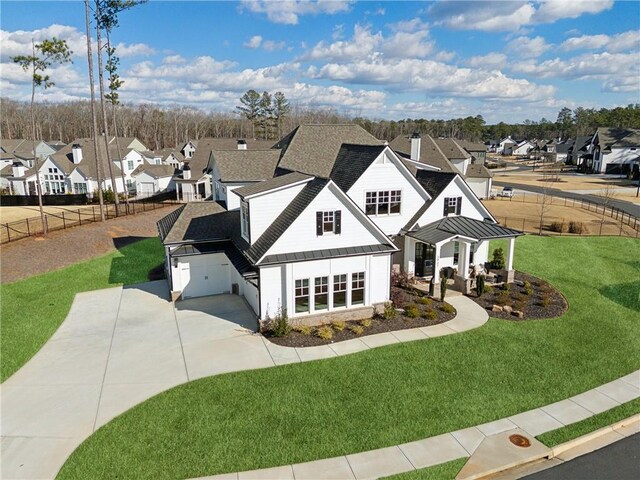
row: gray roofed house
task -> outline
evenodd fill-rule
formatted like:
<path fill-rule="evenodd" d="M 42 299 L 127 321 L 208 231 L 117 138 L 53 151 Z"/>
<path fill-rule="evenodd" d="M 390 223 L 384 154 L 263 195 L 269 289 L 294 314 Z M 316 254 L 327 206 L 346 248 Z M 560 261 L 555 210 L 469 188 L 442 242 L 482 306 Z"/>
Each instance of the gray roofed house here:
<path fill-rule="evenodd" d="M 383 145 L 370 146 L 366 145 L 343 144 L 340 149 L 329 177 L 346 193 L 360 177 L 387 147 Z"/>
<path fill-rule="evenodd" d="M 280 150 L 275 149 L 267 150 L 213 150 L 211 154 L 212 161 L 211 165 L 218 170 L 221 182 L 255 182 L 270 179 L 274 177 L 276 167 L 280 157 Z"/>
<path fill-rule="evenodd" d="M 455 171 L 455 167 L 451 163 L 439 147 L 433 138 L 429 135 L 421 135 L 420 154 L 418 161 L 440 169 L 440 171 L 449 172 Z M 399 135 L 388 144 L 396 152 L 407 158 L 411 158 L 411 135 Z"/>
<path fill-rule="evenodd" d="M 302 124 L 276 144 L 274 148 L 280 148 L 283 152 L 278 166 L 283 169 L 305 173 L 316 176 L 327 178 L 329 177 L 342 144 L 377 145 L 384 144 L 358 125 L 352 124 L 320 125 Z"/>
<path fill-rule="evenodd" d="M 293 172 L 288 174 L 280 176 L 264 181 L 242 187 L 233 191 L 241 198 L 246 198 L 267 192 L 273 190 L 281 188 L 311 181 L 315 177 L 297 172 Z"/>
<path fill-rule="evenodd" d="M 146 164 L 139 165 L 130 175 L 134 177 L 144 172 L 153 177 L 156 178 L 173 176 L 176 172 L 176 170 L 173 166 L 169 165 L 160 165 Z"/>
<path fill-rule="evenodd" d="M 520 231 L 501 226 L 495 223 L 486 221 L 482 221 L 466 217 L 458 216 L 454 217 L 448 217 L 429 224 L 407 234 L 411 237 L 426 243 L 433 244 L 439 243 L 457 236 L 461 236 L 473 239 L 477 241 L 504 238 L 511 238 L 523 235 Z"/>
<path fill-rule="evenodd" d="M 465 176 L 465 178 L 493 178 L 493 173 L 481 164 L 476 163 L 468 165 Z"/>
<path fill-rule="evenodd" d="M 450 160 L 464 160 L 470 158 L 471 154 L 467 152 L 461 147 L 451 138 L 438 138 L 434 140 L 435 142 L 444 155 Z"/>
<path fill-rule="evenodd" d="M 602 150 L 610 150 L 613 148 L 627 148 L 640 147 L 640 129 L 615 128 L 599 127 L 594 136 L 598 138 L 598 143 Z"/>

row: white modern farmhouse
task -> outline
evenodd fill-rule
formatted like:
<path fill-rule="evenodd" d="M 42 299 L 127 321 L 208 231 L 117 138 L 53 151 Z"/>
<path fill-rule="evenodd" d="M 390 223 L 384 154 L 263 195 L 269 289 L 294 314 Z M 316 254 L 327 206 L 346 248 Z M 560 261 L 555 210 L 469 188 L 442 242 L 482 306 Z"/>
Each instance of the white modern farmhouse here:
<path fill-rule="evenodd" d="M 389 300 L 391 271 L 395 269 L 439 283 L 441 269 L 449 266 L 461 288 L 468 287 L 473 267 L 487 262 L 488 240 L 496 238 L 508 238 L 507 269 L 512 275 L 514 240 L 521 232 L 499 226 L 461 176 L 455 172 L 442 172 L 439 168 L 403 157 L 356 125 L 301 125 L 263 155 L 265 160 L 257 158 L 258 152 L 247 153 L 247 159 L 232 158 L 243 166 L 227 178 L 239 187 L 226 190 L 226 208 L 215 202 L 189 203 L 159 221 L 158 227 L 166 252 L 166 269 L 174 300 L 229 292 L 244 296 L 260 320 L 272 317 L 284 308 L 292 320 L 308 323 L 324 322 L 337 316 L 348 319 L 365 318 Z M 228 165 L 216 167 L 214 151 L 212 171 L 219 171 L 223 185 Z M 272 169 L 276 156 L 278 160 L 271 179 L 255 181 Z M 229 155 L 217 155 L 223 163 L 229 163 Z M 258 173 L 251 170 L 251 161 L 256 161 Z"/>

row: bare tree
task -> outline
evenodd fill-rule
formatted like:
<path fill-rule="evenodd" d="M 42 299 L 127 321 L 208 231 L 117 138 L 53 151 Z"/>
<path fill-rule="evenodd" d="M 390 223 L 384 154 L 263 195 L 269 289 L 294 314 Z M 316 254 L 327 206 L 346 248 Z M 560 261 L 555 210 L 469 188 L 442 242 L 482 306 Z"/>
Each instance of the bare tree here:
<path fill-rule="evenodd" d="M 93 134 L 93 140 L 95 152 L 96 170 L 96 178 L 98 185 L 98 192 L 101 222 L 105 222 L 104 199 L 101 185 L 102 179 L 98 140 L 98 134 L 97 117 L 95 109 L 95 93 L 94 86 L 93 63 L 93 57 L 90 30 L 90 19 L 89 0 L 85 0 L 85 13 L 88 64 L 90 87 L 90 100 Z"/>
<path fill-rule="evenodd" d="M 20 56 L 12 57 L 12 61 L 20 65 L 25 72 L 31 70 L 31 81 L 32 87 L 30 112 L 32 133 L 32 144 L 34 159 L 34 166 L 36 173 L 36 184 L 40 214 L 43 228 L 43 234 L 47 235 L 47 227 L 43 209 L 42 190 L 40 178 L 40 174 L 38 170 L 38 156 L 36 152 L 36 140 L 37 136 L 35 116 L 35 93 L 36 87 L 49 88 L 54 85 L 49 76 L 45 74 L 46 70 L 53 65 L 71 62 L 71 52 L 65 40 L 61 40 L 54 37 L 51 39 L 46 39 L 36 45 L 32 38 L 32 56 Z"/>
<path fill-rule="evenodd" d="M 603 210 L 600 222 L 599 235 L 602 235 L 603 226 L 605 222 L 606 211 L 611 205 L 617 194 L 615 189 L 612 185 L 608 184 L 596 195 L 601 199 L 601 203 Z"/>
<path fill-rule="evenodd" d="M 542 192 L 538 195 L 538 199 L 537 208 L 539 216 L 539 235 L 542 235 L 542 231 L 544 226 L 544 220 L 550 209 L 553 201 L 553 197 L 549 191 L 549 183 L 545 182 Z"/>

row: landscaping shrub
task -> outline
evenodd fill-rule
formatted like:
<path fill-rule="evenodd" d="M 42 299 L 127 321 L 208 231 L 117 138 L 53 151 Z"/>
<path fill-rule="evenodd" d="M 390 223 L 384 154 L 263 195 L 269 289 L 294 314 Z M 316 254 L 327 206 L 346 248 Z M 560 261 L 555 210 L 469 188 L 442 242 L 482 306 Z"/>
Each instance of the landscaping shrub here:
<path fill-rule="evenodd" d="M 420 313 L 418 308 L 415 304 L 411 304 L 410 306 L 409 304 L 405 310 L 405 315 L 410 318 L 416 318 L 418 317 Z"/>
<path fill-rule="evenodd" d="M 509 293 L 511 288 L 511 284 L 505 282 L 502 287 L 502 290 L 505 292 Z"/>
<path fill-rule="evenodd" d="M 432 305 L 433 301 L 431 298 L 425 296 L 418 299 L 418 302 L 423 305 L 429 306 Z"/>
<path fill-rule="evenodd" d="M 372 324 L 372 319 L 368 318 L 364 319 L 363 319 L 359 322 L 362 327 L 364 327 L 369 328 Z"/>
<path fill-rule="evenodd" d="M 312 329 L 310 326 L 306 325 L 297 325 L 291 328 L 293 329 L 293 330 L 303 335 L 308 336 L 312 333 Z"/>
<path fill-rule="evenodd" d="M 342 331 L 345 329 L 346 325 L 345 321 L 340 320 L 336 320 L 331 322 L 331 326 L 337 331 Z"/>
<path fill-rule="evenodd" d="M 485 276 L 483 275 L 478 275 L 476 279 L 476 292 L 478 297 L 480 297 L 485 291 Z"/>
<path fill-rule="evenodd" d="M 436 311 L 432 309 L 429 309 L 424 312 L 423 311 L 422 317 L 429 320 L 435 320 L 437 317 L 438 316 Z"/>
<path fill-rule="evenodd" d="M 568 232 L 574 234 L 584 234 L 588 233 L 588 230 L 586 226 L 585 226 L 583 222 L 571 221 L 570 220 L 568 228 Z"/>
<path fill-rule="evenodd" d="M 397 312 L 392 302 L 385 302 L 384 306 L 383 317 L 386 320 L 391 320 L 396 317 Z"/>
<path fill-rule="evenodd" d="M 542 295 L 540 305 L 541 303 L 541 306 L 546 308 L 550 306 L 552 302 L 550 296 L 546 293 Z"/>
<path fill-rule="evenodd" d="M 364 331 L 364 329 L 362 326 L 358 325 L 349 325 L 347 328 L 352 332 L 357 335 L 361 335 Z"/>
<path fill-rule="evenodd" d="M 497 269 L 504 269 L 505 267 L 505 257 L 504 250 L 500 247 L 496 248 L 493 252 L 492 264 L 492 268 Z"/>
<path fill-rule="evenodd" d="M 443 303 L 440 308 L 443 312 L 448 313 L 450 314 L 455 312 L 455 308 L 451 305 L 447 303 Z"/>
<path fill-rule="evenodd" d="M 533 291 L 533 288 L 530 282 L 529 281 L 525 281 L 524 284 L 524 293 L 527 295 L 532 295 Z"/>
<path fill-rule="evenodd" d="M 286 309 L 279 307 L 276 314 L 273 318 L 267 317 L 265 324 L 266 324 L 266 328 L 272 335 L 276 337 L 280 337 L 285 336 L 289 334 L 291 330 L 291 326 L 289 323 L 287 314 Z"/>
<path fill-rule="evenodd" d="M 553 221 L 549 226 L 549 230 L 553 232 L 561 233 L 565 233 L 566 231 L 566 225 L 564 221 L 564 220 L 560 221 Z"/>
<path fill-rule="evenodd" d="M 405 292 L 399 288 L 393 288 L 392 286 L 390 299 L 393 304 L 396 308 L 404 308 L 407 303 L 407 296 Z"/>
<path fill-rule="evenodd" d="M 328 325 L 322 325 L 316 329 L 315 334 L 318 337 L 324 340 L 330 340 L 333 336 L 333 332 L 332 328 Z"/>
<path fill-rule="evenodd" d="M 412 288 L 413 282 L 413 278 L 409 277 L 407 273 L 403 272 L 392 272 L 391 279 L 391 285 L 394 286 L 405 289 L 409 289 Z"/>
<path fill-rule="evenodd" d="M 443 303 L 446 293 L 447 287 L 447 283 L 446 279 L 443 278 L 440 283 L 440 299 Z"/>
<path fill-rule="evenodd" d="M 485 282 L 485 286 L 484 289 L 485 293 L 489 294 L 493 293 L 493 286 L 489 285 L 488 286 Z"/>

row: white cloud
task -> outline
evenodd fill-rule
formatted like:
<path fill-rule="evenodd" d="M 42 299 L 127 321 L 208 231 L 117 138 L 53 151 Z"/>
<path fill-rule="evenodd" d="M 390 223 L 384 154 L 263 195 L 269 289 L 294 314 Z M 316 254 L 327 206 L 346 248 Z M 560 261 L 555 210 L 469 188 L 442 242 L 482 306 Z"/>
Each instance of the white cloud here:
<path fill-rule="evenodd" d="M 405 32 L 414 32 L 420 30 L 428 30 L 428 25 L 419 18 L 415 16 L 415 18 L 390 24 L 389 26 L 392 30 L 396 31 Z"/>
<path fill-rule="evenodd" d="M 614 0 L 545 0 L 540 5 L 533 18 L 536 23 L 552 23 L 559 19 L 568 18 L 576 18 L 584 14 L 595 14 L 611 8 L 614 4 Z"/>
<path fill-rule="evenodd" d="M 537 58 L 551 48 L 552 45 L 546 43 L 545 39 L 543 37 L 539 36 L 532 38 L 524 36 L 521 36 L 510 42 L 507 46 L 507 51 L 511 52 L 515 57 L 524 58 Z"/>
<path fill-rule="evenodd" d="M 259 35 L 254 35 L 256 36 L 252 36 L 250 40 L 244 43 L 243 46 L 247 48 L 255 49 L 259 48 L 262 42 L 262 37 Z"/>
<path fill-rule="evenodd" d="M 128 45 L 123 43 L 119 43 L 116 47 L 116 55 L 122 58 L 128 57 L 145 56 L 150 56 L 155 54 L 157 51 L 148 45 L 141 43 L 132 44 Z"/>
<path fill-rule="evenodd" d="M 470 67 L 481 68 L 501 68 L 506 64 L 508 59 L 506 55 L 502 53 L 492 52 L 486 55 L 470 57 L 466 62 Z"/>
<path fill-rule="evenodd" d="M 271 22 L 283 24 L 297 24 L 300 16 L 305 15 L 330 14 L 330 15 L 348 11 L 351 5 L 352 1 L 336 0 L 285 0 L 281 1 L 259 0 L 242 0 L 242 7 L 254 13 L 264 13 Z"/>
<path fill-rule="evenodd" d="M 45 39 L 55 37 L 66 41 L 73 53 L 73 57 L 86 57 L 86 35 L 74 27 L 54 24 L 48 27 L 31 31 L 27 31 L 19 30 L 11 32 L 0 30 L 0 42 L 2 46 L 2 52 L 0 58 L 2 62 L 10 61 L 9 57 L 21 55 L 30 55 L 32 51 L 32 39 L 37 43 Z"/>
<path fill-rule="evenodd" d="M 538 2 L 514 1 L 458 1 L 454 0 L 437 2 L 428 9 L 429 15 L 439 24 L 458 30 L 511 31 L 516 31 L 527 25 L 534 24 L 552 23 L 563 18 L 576 18 L 584 14 L 595 14 L 611 8 L 614 0 L 546 0 Z"/>
<path fill-rule="evenodd" d="M 263 46 L 264 50 L 271 52 L 279 50 L 281 50 L 286 46 L 286 42 L 282 41 L 281 42 L 277 42 L 272 40 L 267 40 L 263 42 Z"/>
<path fill-rule="evenodd" d="M 553 97 L 556 87 L 536 84 L 524 79 L 509 78 L 499 71 L 490 71 L 483 69 L 460 68 L 431 60 L 412 59 L 386 60 L 379 58 L 374 60 L 357 61 L 347 65 L 334 63 L 326 64 L 320 68 L 310 67 L 306 72 L 311 77 L 356 84 L 384 85 L 388 90 L 406 92 L 424 92 L 432 95 L 495 99 L 520 99 L 524 101 L 535 101 Z"/>
<path fill-rule="evenodd" d="M 532 62 L 513 63 L 513 71 L 541 78 L 559 78 L 567 80 L 598 80 L 603 82 L 602 87 L 603 91 L 627 91 L 640 90 L 640 52 L 626 53 L 604 53 L 586 54 L 566 59 L 557 58 L 539 63 Z"/>
<path fill-rule="evenodd" d="M 624 32 L 611 36 L 603 34 L 591 35 L 583 35 L 579 37 L 574 37 L 566 39 L 561 45 L 561 49 L 565 51 L 578 50 L 594 50 L 605 49 L 610 52 L 619 52 L 632 50 L 640 51 L 640 31 L 634 30 Z"/>
<path fill-rule="evenodd" d="M 380 56 L 380 54 L 390 58 L 425 58 L 434 52 L 435 46 L 433 41 L 428 40 L 429 32 L 423 29 L 408 32 L 406 28 L 396 31 L 386 38 L 380 31 L 373 33 L 369 27 L 356 24 L 352 38 L 329 43 L 322 41 L 317 44 L 301 58 L 305 60 L 327 60 L 339 62 L 347 62 Z"/>

